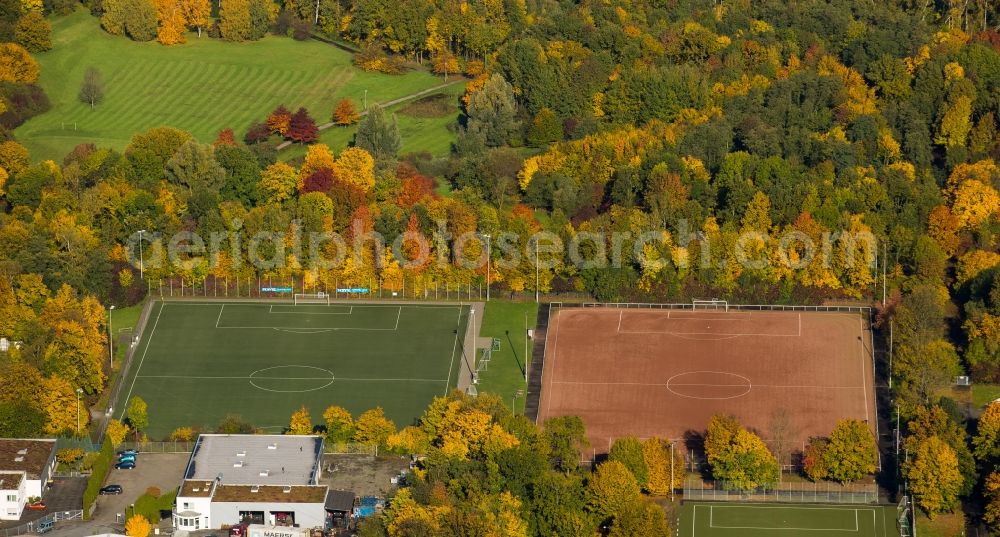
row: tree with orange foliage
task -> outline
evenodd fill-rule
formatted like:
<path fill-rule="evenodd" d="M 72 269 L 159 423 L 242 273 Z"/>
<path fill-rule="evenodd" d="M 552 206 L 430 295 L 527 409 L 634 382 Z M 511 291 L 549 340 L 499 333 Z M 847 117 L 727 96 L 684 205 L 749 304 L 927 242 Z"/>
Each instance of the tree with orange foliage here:
<path fill-rule="evenodd" d="M 280 105 L 266 118 L 266 125 L 270 128 L 271 132 L 283 136 L 286 134 L 289 128 L 292 114 L 284 105 Z"/>
<path fill-rule="evenodd" d="M 360 119 L 360 115 L 357 111 L 352 101 L 345 97 L 339 101 L 333 113 L 332 119 L 337 125 L 346 126 L 356 123 Z"/>
<path fill-rule="evenodd" d="M 186 23 L 184 15 L 179 5 L 177 0 L 154 0 L 154 4 L 156 8 L 158 22 L 157 39 L 162 45 L 170 45 L 184 43 L 186 40 L 184 34 L 186 27 Z"/>
<path fill-rule="evenodd" d="M 218 147 L 224 145 L 236 146 L 234 131 L 230 128 L 225 128 L 219 132 L 215 141 L 213 142 L 213 146 Z"/>
<path fill-rule="evenodd" d="M 403 208 L 410 208 L 424 198 L 433 196 L 435 184 L 433 179 L 421 174 L 411 165 L 407 163 L 399 164 L 396 174 L 401 183 L 401 188 L 396 203 Z"/>

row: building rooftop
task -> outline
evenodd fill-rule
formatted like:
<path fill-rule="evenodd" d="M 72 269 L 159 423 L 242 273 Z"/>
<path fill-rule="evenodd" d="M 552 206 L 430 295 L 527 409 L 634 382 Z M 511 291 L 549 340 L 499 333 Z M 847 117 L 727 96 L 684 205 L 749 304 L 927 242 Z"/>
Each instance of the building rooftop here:
<path fill-rule="evenodd" d="M 314 435 L 245 435 L 201 434 L 195 444 L 184 475 L 185 480 L 212 481 L 217 479 L 224 484 L 295 485 L 314 485 L 318 481 L 323 447 L 323 437 Z"/>
<path fill-rule="evenodd" d="M 353 492 L 341 490 L 330 490 L 327 495 L 325 502 L 325 509 L 332 511 L 351 512 L 353 508 L 355 499 L 355 495 Z"/>
<path fill-rule="evenodd" d="M 16 490 L 20 486 L 25 474 L 24 472 L 0 472 L 0 490 Z"/>
<path fill-rule="evenodd" d="M 254 485 L 219 485 L 216 489 L 212 502 L 257 502 L 280 503 L 323 503 L 327 495 L 328 486 L 292 486 Z"/>
<path fill-rule="evenodd" d="M 0 439 L 0 471 L 11 472 L 24 471 L 28 480 L 36 480 L 41 478 L 45 468 L 52 456 L 56 444 L 54 439 Z"/>
<path fill-rule="evenodd" d="M 185 480 L 182 484 L 181 489 L 178 496 L 187 497 L 210 497 L 212 492 L 212 487 L 215 481 L 189 480 Z"/>

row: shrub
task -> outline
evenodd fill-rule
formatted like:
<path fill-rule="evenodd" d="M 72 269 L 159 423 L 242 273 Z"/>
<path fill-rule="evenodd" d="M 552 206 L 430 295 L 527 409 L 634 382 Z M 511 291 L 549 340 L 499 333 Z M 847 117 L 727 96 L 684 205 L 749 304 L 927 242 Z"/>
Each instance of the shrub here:
<path fill-rule="evenodd" d="M 51 107 L 51 103 L 42 88 L 34 84 L 16 84 L 3 81 L 0 85 L 0 94 L 7 103 L 7 110 L 0 114 L 0 125 L 8 129 L 14 129 L 21 125 L 29 119 L 48 111 Z"/>
<path fill-rule="evenodd" d="M 89 519 L 90 509 L 97 497 L 100 489 L 112 465 L 114 454 L 113 448 L 109 440 L 105 439 L 98 457 L 94 462 L 92 472 L 87 484 L 83 497 L 83 505 L 84 517 Z"/>
<path fill-rule="evenodd" d="M 274 23 L 271 28 L 271 33 L 276 36 L 288 36 L 293 23 L 293 16 L 288 10 L 281 10 L 276 18 Z"/>
<path fill-rule="evenodd" d="M 309 39 L 312 34 L 313 26 L 310 21 L 297 19 L 293 21 L 291 25 L 292 33 L 292 38 L 299 41 L 304 41 Z"/>
<path fill-rule="evenodd" d="M 85 451 L 80 448 L 65 448 L 57 451 L 57 460 L 61 463 L 69 465 L 75 463 L 84 457 Z"/>

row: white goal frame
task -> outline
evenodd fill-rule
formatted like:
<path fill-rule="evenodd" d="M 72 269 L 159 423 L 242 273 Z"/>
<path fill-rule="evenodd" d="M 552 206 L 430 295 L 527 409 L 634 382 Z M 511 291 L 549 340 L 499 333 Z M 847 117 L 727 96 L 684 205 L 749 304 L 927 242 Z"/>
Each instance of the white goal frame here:
<path fill-rule="evenodd" d="M 322 292 L 315 293 L 295 293 L 293 296 L 293 305 L 308 304 L 315 304 L 330 305 L 330 297 L 328 293 Z"/>
<path fill-rule="evenodd" d="M 728 301 L 720 299 L 692 299 L 692 310 L 711 310 L 728 312 Z"/>

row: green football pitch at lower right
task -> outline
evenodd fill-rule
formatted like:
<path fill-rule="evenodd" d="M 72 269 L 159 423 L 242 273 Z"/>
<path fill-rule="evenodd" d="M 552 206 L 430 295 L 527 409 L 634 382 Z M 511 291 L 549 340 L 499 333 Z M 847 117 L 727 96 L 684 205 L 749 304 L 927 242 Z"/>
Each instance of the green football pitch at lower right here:
<path fill-rule="evenodd" d="M 898 537 L 900 534 L 896 524 L 896 508 L 892 506 L 854 505 L 810 505 L 707 503 L 684 502 L 679 523 L 679 536 L 684 537 L 767 537 L 775 536 L 790 537 Z"/>
<path fill-rule="evenodd" d="M 316 424 L 321 423 L 325 407 L 339 404 L 355 415 L 380 405 L 399 428 L 414 423 L 434 396 L 441 396 L 456 386 L 462 368 L 467 366 L 463 351 L 470 306 L 465 305 L 365 304 L 309 304 L 234 302 L 161 302 L 154 303 L 112 414 L 121 419 L 129 397 L 138 395 L 148 403 L 149 426 L 146 431 L 151 439 L 164 439 L 176 427 L 189 426 L 212 430 L 227 414 L 235 414 L 268 432 L 278 432 L 289 423 L 290 414 L 304 404 L 309 410 Z"/>

